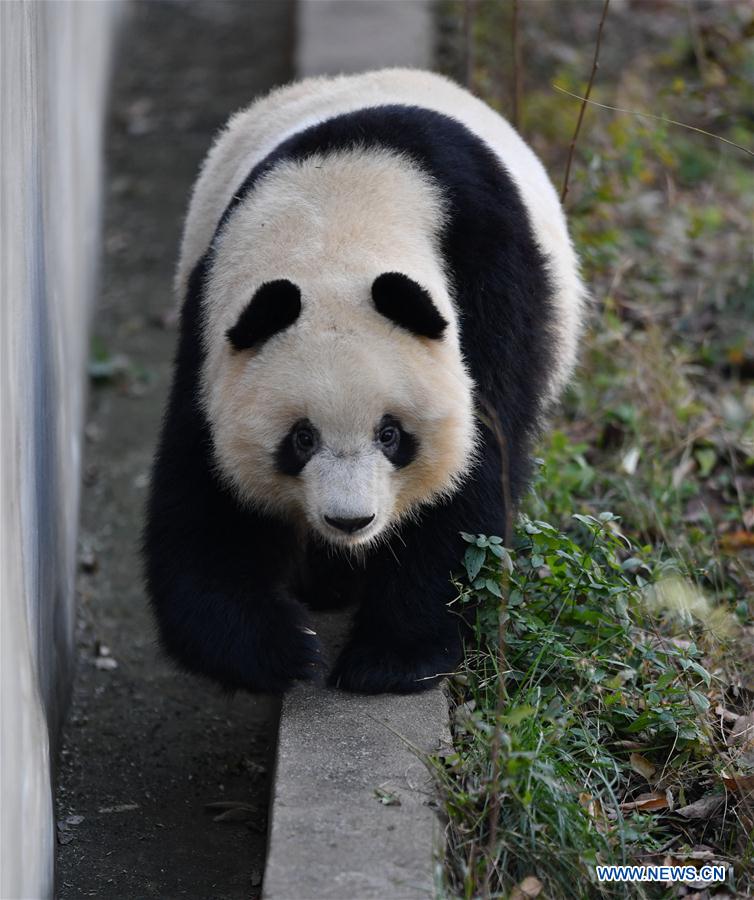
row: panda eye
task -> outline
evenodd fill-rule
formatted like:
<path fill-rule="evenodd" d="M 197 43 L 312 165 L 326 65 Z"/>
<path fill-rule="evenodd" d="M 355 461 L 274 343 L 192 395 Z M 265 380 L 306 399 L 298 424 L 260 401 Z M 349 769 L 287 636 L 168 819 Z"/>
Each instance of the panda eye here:
<path fill-rule="evenodd" d="M 319 432 L 308 419 L 301 419 L 292 425 L 278 446 L 274 456 L 277 469 L 281 474 L 295 477 L 299 475 L 310 460 L 317 453 L 321 441 Z"/>
<path fill-rule="evenodd" d="M 387 425 L 380 429 L 378 439 L 384 448 L 390 448 L 396 445 L 399 440 L 399 431 L 395 426 Z"/>
<path fill-rule="evenodd" d="M 316 442 L 316 437 L 312 428 L 305 425 L 296 429 L 293 436 L 294 446 L 302 454 L 309 454 L 314 449 Z"/>
<path fill-rule="evenodd" d="M 374 437 L 376 445 L 393 466 L 399 469 L 406 467 L 416 458 L 419 445 L 417 438 L 405 429 L 399 419 L 393 415 L 385 414 L 376 427 Z"/>
<path fill-rule="evenodd" d="M 376 440 L 381 450 L 390 458 L 395 454 L 401 441 L 402 431 L 399 423 L 393 416 L 385 415 L 377 427 L 375 435 Z"/>

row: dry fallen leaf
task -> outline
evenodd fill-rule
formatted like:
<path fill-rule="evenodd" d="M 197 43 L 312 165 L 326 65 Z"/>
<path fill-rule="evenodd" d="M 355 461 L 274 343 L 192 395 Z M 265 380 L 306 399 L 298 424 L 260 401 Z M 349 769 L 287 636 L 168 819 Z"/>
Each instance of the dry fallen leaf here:
<path fill-rule="evenodd" d="M 673 470 L 672 475 L 672 484 L 674 488 L 678 489 L 687 477 L 696 467 L 696 461 L 691 457 L 687 457 L 680 462 Z"/>
<path fill-rule="evenodd" d="M 633 447 L 626 453 L 625 453 L 621 461 L 621 465 L 624 471 L 629 475 L 634 475 L 637 469 L 641 454 L 639 447 Z"/>
<path fill-rule="evenodd" d="M 656 771 L 656 768 L 647 758 L 636 752 L 632 752 L 629 757 L 631 768 L 636 772 L 644 777 L 649 782 Z"/>
<path fill-rule="evenodd" d="M 731 731 L 727 739 L 728 745 L 737 744 L 742 744 L 745 748 L 754 747 L 754 712 L 753 714 L 738 716 L 735 720 L 732 726 Z"/>
<path fill-rule="evenodd" d="M 720 542 L 721 547 L 725 552 L 732 553 L 748 549 L 754 549 L 754 532 L 742 530 L 728 533 L 721 537 Z"/>
<path fill-rule="evenodd" d="M 754 791 L 754 774 L 748 775 L 730 775 L 722 774 L 722 779 L 723 783 L 728 790 L 746 795 Z"/>
<path fill-rule="evenodd" d="M 257 814 L 257 811 L 250 808 L 232 808 L 213 817 L 213 822 L 220 823 L 232 823 L 253 821 Z"/>
<path fill-rule="evenodd" d="M 725 793 L 710 793 L 691 804 L 682 807 L 677 810 L 678 813 L 686 818 L 693 819 L 707 819 L 725 802 Z"/>
<path fill-rule="evenodd" d="M 535 876 L 527 876 L 513 889 L 508 900 L 532 900 L 538 896 L 543 889 L 543 884 Z"/>
<path fill-rule="evenodd" d="M 578 798 L 580 804 L 594 821 L 595 827 L 601 832 L 606 832 L 610 826 L 610 820 L 617 819 L 617 813 L 611 809 L 606 810 L 602 805 L 599 798 L 594 798 L 591 794 L 585 793 L 581 793 Z"/>
<path fill-rule="evenodd" d="M 206 810 L 219 812 L 213 818 L 213 822 L 228 824 L 238 823 L 259 824 L 264 817 L 260 815 L 259 808 L 243 801 L 229 801 L 215 801 L 204 804 Z"/>
<path fill-rule="evenodd" d="M 740 717 L 737 713 L 731 711 L 724 708 L 722 704 L 718 704 L 715 709 L 715 714 L 720 717 L 726 721 L 733 722 L 737 721 Z"/>
<path fill-rule="evenodd" d="M 642 794 L 634 800 L 620 804 L 619 808 L 623 811 L 639 810 L 640 811 L 649 811 L 659 809 L 664 809 L 669 807 L 669 802 L 665 792 L 654 792 Z"/>

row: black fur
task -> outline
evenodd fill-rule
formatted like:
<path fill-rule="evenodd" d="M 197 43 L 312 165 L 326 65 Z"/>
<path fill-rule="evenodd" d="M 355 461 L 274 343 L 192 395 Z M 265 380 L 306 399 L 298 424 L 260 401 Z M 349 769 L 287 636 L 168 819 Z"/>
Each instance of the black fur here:
<path fill-rule="evenodd" d="M 227 337 L 235 349 L 240 351 L 258 347 L 271 337 L 294 323 L 300 314 L 301 308 L 301 297 L 299 287 L 285 279 L 265 283 L 259 287 L 234 326 L 227 331 Z"/>
<path fill-rule="evenodd" d="M 282 474 L 296 476 L 301 472 L 306 464 L 316 451 L 319 444 L 319 434 L 307 420 L 299 420 L 294 425 L 280 443 L 275 454 L 276 469 Z M 313 442 L 310 449 L 302 449 L 297 443 L 297 434 L 302 427 L 311 433 Z"/>
<path fill-rule="evenodd" d="M 306 613 L 292 592 L 301 582 L 294 569 L 296 538 L 286 526 L 255 511 L 242 509 L 213 472 L 211 437 L 197 400 L 201 350 L 200 299 L 213 248 L 195 269 L 184 307 L 175 378 L 153 474 L 145 542 L 148 584 L 164 645 L 186 668 L 214 677 L 227 687 L 280 691 L 297 679 L 313 677 L 319 670 L 317 638 L 302 631 Z M 489 148 L 454 119 L 418 107 L 381 106 L 339 116 L 289 138 L 252 171 L 223 215 L 217 233 L 254 188 L 259 177 L 280 162 L 353 147 L 387 148 L 409 157 L 440 185 L 450 210 L 442 236 L 442 252 L 461 316 L 462 348 L 475 383 L 503 433 L 507 449 L 510 495 L 515 504 L 528 479 L 530 446 L 553 360 L 551 290 L 546 261 L 535 240 L 526 210 L 512 180 Z M 406 522 L 390 540 L 349 571 L 315 542 L 306 551 L 321 583 L 337 568 L 338 593 L 361 601 L 352 636 L 331 674 L 332 682 L 347 690 L 409 692 L 424 689 L 460 662 L 464 625 L 446 604 L 455 597 L 449 576 L 459 568 L 463 547 L 459 531 L 504 534 L 506 518 L 501 480 L 501 451 L 493 432 L 482 426 L 481 460 L 463 488 L 451 500 L 424 510 L 416 521 Z M 321 605 L 327 590 L 313 590 L 313 605 Z"/>
<path fill-rule="evenodd" d="M 419 336 L 437 339 L 441 337 L 448 323 L 435 306 L 429 293 L 406 275 L 392 272 L 382 274 L 375 279 L 372 288 L 372 295 L 377 311 L 400 326 Z"/>
<path fill-rule="evenodd" d="M 417 456 L 419 448 L 419 443 L 416 437 L 404 429 L 399 420 L 393 416 L 386 414 L 382 419 L 377 430 L 377 437 L 379 441 L 379 431 L 388 426 L 395 428 L 399 436 L 397 443 L 391 447 L 382 447 L 382 451 L 396 468 L 403 468 L 410 464 Z"/>

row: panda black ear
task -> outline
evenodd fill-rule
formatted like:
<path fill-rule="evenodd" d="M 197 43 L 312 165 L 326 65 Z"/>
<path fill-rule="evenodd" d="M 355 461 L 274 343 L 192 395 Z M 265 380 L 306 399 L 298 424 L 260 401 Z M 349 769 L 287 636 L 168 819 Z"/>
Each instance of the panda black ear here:
<path fill-rule="evenodd" d="M 429 293 L 417 283 L 402 273 L 390 272 L 377 277 L 372 286 L 372 295 L 375 307 L 382 315 L 404 328 L 419 336 L 437 339 L 441 337 L 448 323 L 435 306 Z"/>
<path fill-rule="evenodd" d="M 261 344 L 277 333 L 285 329 L 295 322 L 301 312 L 301 297 L 299 288 L 287 279 L 282 279 L 264 283 L 259 287 L 233 327 L 226 332 L 227 338 L 236 350 L 246 350 Z"/>

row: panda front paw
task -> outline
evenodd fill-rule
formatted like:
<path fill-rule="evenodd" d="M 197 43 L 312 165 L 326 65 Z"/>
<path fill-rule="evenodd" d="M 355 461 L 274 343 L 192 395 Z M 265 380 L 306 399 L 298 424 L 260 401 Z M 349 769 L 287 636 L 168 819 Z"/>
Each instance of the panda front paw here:
<path fill-rule="evenodd" d="M 329 684 L 338 689 L 352 692 L 370 694 L 388 693 L 407 694 L 421 692 L 434 686 L 445 676 L 453 672 L 461 657 L 460 647 L 451 645 L 442 647 L 400 648 L 380 646 L 361 640 L 355 640 L 347 645 L 338 659 L 329 677 Z"/>
<path fill-rule="evenodd" d="M 254 693 L 283 693 L 299 681 L 320 681 L 324 679 L 325 670 L 318 636 L 309 628 L 295 604 L 283 600 L 264 616 L 225 618 L 195 618 L 189 622 L 165 616 L 165 607 L 160 621 L 160 637 L 163 648 L 184 670 L 213 679 L 228 691 L 244 690 Z M 175 626 L 180 623 L 184 626 L 182 630 Z"/>
<path fill-rule="evenodd" d="M 314 632 L 305 625 L 297 623 L 290 629 L 285 637 L 280 640 L 270 640 L 257 657 L 251 690 L 257 692 L 282 693 L 290 689 L 297 682 L 302 681 L 315 682 L 323 680 L 325 671 L 319 639 Z"/>

